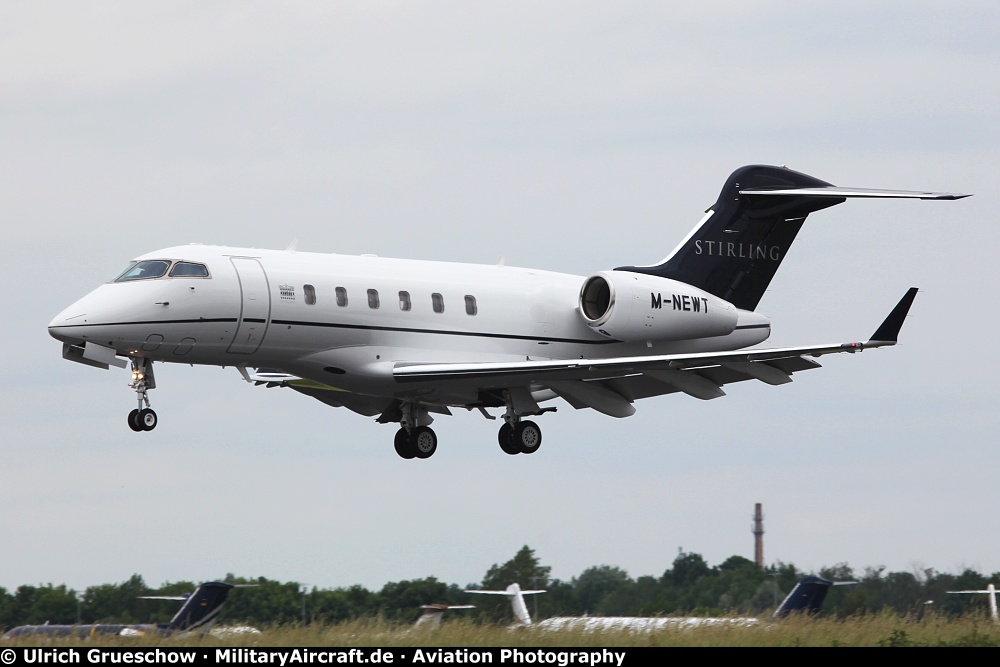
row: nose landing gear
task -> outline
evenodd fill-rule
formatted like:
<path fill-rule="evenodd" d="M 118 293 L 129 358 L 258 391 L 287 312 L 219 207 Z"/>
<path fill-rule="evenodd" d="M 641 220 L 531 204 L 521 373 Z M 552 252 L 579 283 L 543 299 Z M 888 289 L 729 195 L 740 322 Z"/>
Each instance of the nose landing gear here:
<path fill-rule="evenodd" d="M 129 427 L 134 431 L 152 431 L 156 426 L 158 421 L 156 413 L 151 409 L 147 391 L 155 388 L 155 380 L 152 367 L 152 362 L 142 357 L 131 357 L 132 378 L 128 386 L 136 391 L 138 407 L 130 412 L 127 419 Z"/>

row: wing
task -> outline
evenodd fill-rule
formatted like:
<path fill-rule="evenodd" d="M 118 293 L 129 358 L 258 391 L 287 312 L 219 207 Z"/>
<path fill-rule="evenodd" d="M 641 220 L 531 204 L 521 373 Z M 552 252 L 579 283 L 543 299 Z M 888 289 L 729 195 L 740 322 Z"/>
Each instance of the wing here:
<path fill-rule="evenodd" d="M 693 354 L 664 355 L 621 358 L 471 363 L 397 364 L 392 372 L 399 383 L 421 382 L 473 381 L 484 390 L 531 386 L 532 393 L 523 390 L 521 400 L 530 404 L 543 397 L 536 388 L 547 388 L 577 408 L 589 407 L 614 417 L 626 417 L 635 413 L 632 403 L 636 399 L 679 391 L 706 401 L 726 394 L 721 387 L 728 383 L 754 379 L 774 385 L 790 382 L 792 373 L 819 367 L 813 359 L 827 354 L 850 353 L 896 344 L 899 332 L 918 289 L 911 287 L 867 342 Z"/>
<path fill-rule="evenodd" d="M 316 399 L 325 404 L 334 407 L 344 407 L 362 416 L 373 416 L 380 415 L 392 408 L 394 403 L 399 403 L 396 399 L 365 396 L 351 392 L 313 380 L 274 369 L 260 368 L 251 373 L 246 368 L 237 368 L 248 382 L 269 388 L 280 387 L 288 387 L 298 392 Z M 449 414 L 446 408 L 440 408 L 435 411 Z"/>

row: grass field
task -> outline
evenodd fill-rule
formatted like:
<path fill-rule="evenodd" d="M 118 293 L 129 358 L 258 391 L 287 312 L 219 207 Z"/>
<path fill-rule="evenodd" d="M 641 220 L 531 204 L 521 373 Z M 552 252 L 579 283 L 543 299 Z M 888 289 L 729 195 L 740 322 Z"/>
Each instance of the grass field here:
<path fill-rule="evenodd" d="M 167 637 L 152 635 L 137 638 L 97 637 L 85 641 L 36 637 L 1 642 L 1 646 L 97 646 L 306 647 L 595 647 L 752 646 L 1000 646 L 1000 627 L 984 616 L 950 619 L 928 616 L 918 620 L 888 613 L 842 620 L 801 617 L 749 627 L 728 626 L 662 630 L 648 633 L 563 631 L 545 632 L 526 628 L 516 629 L 476 624 L 460 619 L 444 623 L 438 630 L 420 630 L 376 620 L 264 628 L 261 635 Z"/>

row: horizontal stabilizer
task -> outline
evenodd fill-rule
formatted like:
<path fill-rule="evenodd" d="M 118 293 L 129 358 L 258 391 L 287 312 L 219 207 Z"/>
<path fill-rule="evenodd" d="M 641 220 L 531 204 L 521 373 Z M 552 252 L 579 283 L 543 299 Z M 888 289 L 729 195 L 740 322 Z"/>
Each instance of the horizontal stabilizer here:
<path fill-rule="evenodd" d="M 799 197 L 868 198 L 904 198 L 928 200 L 955 200 L 971 196 L 970 194 L 877 189 L 827 186 L 825 187 L 779 188 L 772 189 L 762 188 L 739 190 L 740 195 L 794 196 Z"/>

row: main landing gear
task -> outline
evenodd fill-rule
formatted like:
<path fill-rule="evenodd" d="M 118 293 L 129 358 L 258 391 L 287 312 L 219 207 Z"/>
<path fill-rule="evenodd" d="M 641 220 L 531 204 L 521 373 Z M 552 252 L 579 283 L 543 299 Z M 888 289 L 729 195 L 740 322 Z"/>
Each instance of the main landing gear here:
<path fill-rule="evenodd" d="M 400 428 L 395 435 L 394 442 L 395 452 L 404 459 L 410 459 L 414 458 L 425 459 L 433 455 L 437 448 L 437 436 L 429 426 L 419 426 L 409 431 L 405 428 Z"/>
<path fill-rule="evenodd" d="M 428 425 L 433 421 L 425 407 L 414 401 L 410 401 L 402 404 L 399 408 L 400 412 L 392 414 L 392 421 L 399 420 L 400 427 L 394 438 L 394 447 L 397 454 L 404 459 L 428 459 L 437 451 L 437 436 Z M 508 407 L 503 417 L 504 423 L 499 429 L 498 440 L 501 450 L 510 455 L 534 453 L 539 449 L 542 441 L 541 429 L 535 422 L 521 419 L 521 415 L 535 415 L 556 410 L 553 408 L 539 409 L 533 400 L 527 407 L 522 403 L 522 410 L 519 416 L 510 392 L 504 391 L 504 397 Z M 483 415 L 489 419 L 497 419 L 481 408 Z"/>
<path fill-rule="evenodd" d="M 517 418 L 509 419 L 505 416 L 506 423 L 499 429 L 498 438 L 500 448 L 506 453 L 511 455 L 522 454 L 532 454 L 539 449 L 542 439 L 541 430 L 535 422 L 529 420 L 521 421 Z"/>
<path fill-rule="evenodd" d="M 433 420 L 425 408 L 414 402 L 406 402 L 400 407 L 402 414 L 400 421 L 400 428 L 397 432 L 394 439 L 394 447 L 397 454 L 404 459 L 410 459 L 414 458 L 423 459 L 430 458 L 435 452 L 437 448 L 437 439 L 436 435 L 429 425 Z"/>
<path fill-rule="evenodd" d="M 156 413 L 151 409 L 147 391 L 156 387 L 152 367 L 152 362 L 142 357 L 131 357 L 132 378 L 128 386 L 136 391 L 138 407 L 130 412 L 127 419 L 129 427 L 136 432 L 153 430 L 158 422 Z"/>
<path fill-rule="evenodd" d="M 515 389 L 503 391 L 503 396 L 506 406 L 506 410 L 503 416 L 504 423 L 499 430 L 498 439 L 501 450 L 509 455 L 524 454 L 532 454 L 538 450 L 542 441 L 541 430 L 535 422 L 521 419 L 521 415 L 535 415 L 555 410 L 555 408 L 540 409 L 532 397 L 524 390 L 519 394 L 515 395 Z"/>

